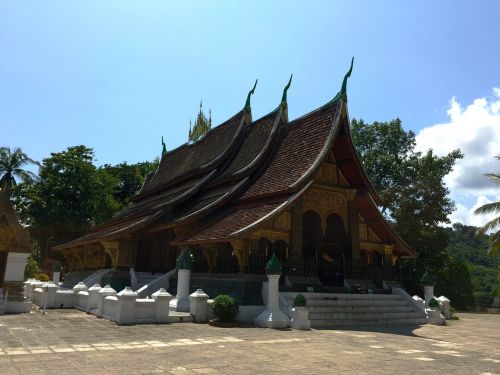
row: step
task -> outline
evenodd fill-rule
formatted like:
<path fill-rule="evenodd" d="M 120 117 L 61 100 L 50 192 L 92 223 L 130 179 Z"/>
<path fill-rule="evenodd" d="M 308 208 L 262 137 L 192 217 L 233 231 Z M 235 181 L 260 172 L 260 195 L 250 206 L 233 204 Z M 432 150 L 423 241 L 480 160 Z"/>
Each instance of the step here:
<path fill-rule="evenodd" d="M 339 293 L 309 293 L 301 293 L 306 299 L 307 301 L 314 300 L 331 300 L 333 299 L 342 300 L 396 300 L 401 298 L 401 296 L 394 294 L 361 294 Z M 280 295 L 286 299 L 293 300 L 298 293 L 290 292 L 281 292 Z"/>
<path fill-rule="evenodd" d="M 308 308 L 309 313 L 341 313 L 364 312 L 413 312 L 416 310 L 411 306 L 406 304 L 399 306 L 374 306 L 370 305 L 366 306 L 328 306 L 320 307 L 314 306 Z"/>
<path fill-rule="evenodd" d="M 311 327 L 316 328 L 326 327 L 329 328 L 339 327 L 354 326 L 358 327 L 369 326 L 378 326 L 411 325 L 420 325 L 428 323 L 426 318 L 396 318 L 394 319 L 379 319 L 361 320 L 357 319 L 343 320 L 328 319 L 320 320 L 311 320 Z"/>
<path fill-rule="evenodd" d="M 412 318 L 418 318 L 422 317 L 422 313 L 418 312 L 360 312 L 354 311 L 356 312 L 336 313 L 338 312 L 330 313 L 310 313 L 309 318 L 311 321 L 316 320 L 366 320 L 389 319 Z"/>
<path fill-rule="evenodd" d="M 401 306 L 408 306 L 408 302 L 403 299 L 399 299 L 395 300 L 340 300 L 307 300 L 307 307 L 324 307 L 353 306 L 390 306 L 394 307 Z"/>

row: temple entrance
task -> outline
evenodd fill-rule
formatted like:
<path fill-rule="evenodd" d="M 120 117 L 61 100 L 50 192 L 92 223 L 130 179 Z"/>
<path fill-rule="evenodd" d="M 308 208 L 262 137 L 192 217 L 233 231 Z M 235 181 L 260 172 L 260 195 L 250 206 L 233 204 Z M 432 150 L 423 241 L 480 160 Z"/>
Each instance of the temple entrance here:
<path fill-rule="evenodd" d="M 152 242 L 150 238 L 143 238 L 138 239 L 137 249 L 136 266 L 136 272 L 152 272 Z"/>
<path fill-rule="evenodd" d="M 6 266 L 7 262 L 8 252 L 0 252 L 0 288 L 4 287 L 3 286 L 5 274 Z"/>
<path fill-rule="evenodd" d="M 345 275 L 344 273 L 346 264 L 348 264 L 351 254 L 350 237 L 347 235 L 342 218 L 336 214 L 332 214 L 327 217 L 325 234 L 324 238 L 322 260 L 320 264 L 320 269 L 319 276 L 321 281 L 326 285 L 343 286 Z"/>

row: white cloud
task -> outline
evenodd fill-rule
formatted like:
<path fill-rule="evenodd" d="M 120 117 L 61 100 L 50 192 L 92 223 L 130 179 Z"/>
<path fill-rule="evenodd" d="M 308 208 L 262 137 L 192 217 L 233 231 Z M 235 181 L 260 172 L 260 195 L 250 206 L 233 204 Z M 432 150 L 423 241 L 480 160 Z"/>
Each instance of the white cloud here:
<path fill-rule="evenodd" d="M 500 88 L 494 88 L 492 96 L 485 98 L 478 98 L 466 107 L 462 107 L 455 97 L 451 99 L 448 111 L 449 122 L 430 126 L 423 129 L 417 134 L 417 150 L 424 152 L 432 148 L 437 155 L 444 155 L 455 149 L 461 149 L 464 154 L 464 158 L 456 162 L 455 168 L 445 179 L 446 183 L 450 190 L 452 198 L 456 201 L 457 209 L 450 217 L 453 222 L 458 221 L 465 224 L 478 226 L 484 224 L 489 218 L 485 216 L 478 216 L 473 214 L 474 209 L 485 203 L 500 199 L 500 186 L 493 183 L 483 174 L 488 173 L 497 173 L 500 169 L 500 162 L 493 157 L 500 154 Z"/>

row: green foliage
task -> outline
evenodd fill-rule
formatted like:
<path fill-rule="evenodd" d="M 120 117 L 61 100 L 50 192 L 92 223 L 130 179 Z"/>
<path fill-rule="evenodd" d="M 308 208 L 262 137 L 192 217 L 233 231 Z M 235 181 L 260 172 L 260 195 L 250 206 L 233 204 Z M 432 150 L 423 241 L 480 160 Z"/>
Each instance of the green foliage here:
<path fill-rule="evenodd" d="M 456 223 L 453 227 L 448 229 L 450 237 L 450 242 L 447 251 L 450 256 L 463 262 L 466 264 L 471 277 L 472 287 L 476 304 L 480 307 L 486 307 L 490 303 L 494 296 L 500 292 L 500 255 L 493 256 L 488 254 L 490 236 L 485 234 L 476 234 L 478 228 Z"/>
<path fill-rule="evenodd" d="M 176 261 L 176 265 L 178 269 L 191 270 L 192 267 L 194 262 L 194 257 L 190 249 L 186 247 L 187 248 L 184 248 L 179 256 Z"/>
<path fill-rule="evenodd" d="M 117 212 L 125 207 L 141 187 L 147 173 L 150 173 L 157 164 L 147 162 L 130 165 L 123 163 L 113 166 L 108 165 L 98 168 L 93 164 L 94 154 L 93 150 L 84 146 L 73 146 L 62 152 L 52 153 L 49 158 L 44 159 L 40 169 L 39 180 L 35 182 L 25 182 L 17 185 L 13 191 L 14 201 L 22 222 L 30 227 L 30 233 L 40 259 L 50 256 L 58 257 L 49 251 L 52 246 L 71 240 L 82 235 L 93 225 L 99 224 L 113 217 Z"/>
<path fill-rule="evenodd" d="M 439 308 L 439 303 L 435 298 L 431 298 L 431 299 L 428 304 L 429 307 L 434 308 Z"/>
<path fill-rule="evenodd" d="M 39 163 L 30 158 L 19 148 L 15 148 L 11 151 L 10 147 L 0 147 L 0 185 L 5 179 L 9 185 L 13 186 L 17 184 L 15 179 L 16 177 L 25 182 L 34 182 L 38 177 L 32 172 L 24 168 L 30 164 L 38 165 Z"/>
<path fill-rule="evenodd" d="M 282 268 L 278 258 L 274 252 L 273 254 L 269 260 L 266 264 L 265 268 L 266 274 L 271 275 L 277 275 L 281 274 Z"/>
<path fill-rule="evenodd" d="M 299 307 L 303 307 L 307 305 L 307 302 L 304 296 L 303 295 L 299 293 L 300 294 L 297 294 L 294 300 L 294 306 Z"/>
<path fill-rule="evenodd" d="M 445 249 L 448 244 L 448 231 L 440 225 L 449 222 L 448 215 L 454 211 L 454 202 L 448 197 L 449 192 L 444 183 L 444 177 L 451 172 L 455 161 L 463 157 L 460 151 L 456 150 L 444 156 L 436 156 L 430 149 L 425 153 L 415 151 L 416 142 L 414 132 L 404 130 L 399 119 L 388 122 L 376 122 L 370 125 L 360 120 L 352 120 L 352 132 L 353 140 L 366 172 L 383 200 L 382 210 L 398 234 L 419 254 L 415 260 L 406 260 L 399 263 L 401 277 L 400 281 L 411 294 L 422 293 L 420 280 L 426 268 L 430 267 L 435 270 L 448 270 L 461 268 L 450 259 Z M 446 275 L 447 280 L 453 279 L 453 275 Z M 467 276 L 464 272 L 461 276 Z M 439 277 L 443 277 L 442 272 Z"/>
<path fill-rule="evenodd" d="M 24 274 L 24 278 L 25 280 L 29 278 L 34 278 L 36 274 L 40 272 L 40 267 L 33 255 L 30 255 L 27 260 L 27 261 Z"/>
<path fill-rule="evenodd" d="M 218 295 L 214 300 L 212 308 L 216 317 L 222 322 L 233 322 L 239 310 L 238 306 L 233 298 L 227 295 Z"/>
<path fill-rule="evenodd" d="M 500 201 L 486 204 L 480 207 L 475 210 L 475 214 L 489 214 L 494 213 L 499 215 L 497 216 L 478 229 L 478 234 L 484 234 L 490 231 L 496 231 L 490 237 L 490 246 L 488 252 L 492 255 L 500 255 Z M 485 175 L 490 178 L 494 183 L 500 184 L 500 174 L 489 173 Z M 494 158 L 500 159 L 500 154 Z"/>
<path fill-rule="evenodd" d="M 34 278 L 40 281 L 47 282 L 52 280 L 48 274 L 41 272 L 34 274 Z"/>

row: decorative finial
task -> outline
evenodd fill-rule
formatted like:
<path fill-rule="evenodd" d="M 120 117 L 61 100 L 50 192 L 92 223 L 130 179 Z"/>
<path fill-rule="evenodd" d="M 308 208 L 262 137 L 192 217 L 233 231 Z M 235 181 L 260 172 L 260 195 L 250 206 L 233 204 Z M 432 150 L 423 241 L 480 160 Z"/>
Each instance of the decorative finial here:
<path fill-rule="evenodd" d="M 167 153 L 166 144 L 165 146 L 164 140 L 162 135 L 162 157 Z"/>
<path fill-rule="evenodd" d="M 292 73 L 291 75 L 288 83 L 285 87 L 283 91 L 282 102 L 283 103 L 285 103 L 287 100 L 287 92 L 291 84 L 292 79 L 293 75 Z"/>
<path fill-rule="evenodd" d="M 340 94 L 342 98 L 342 99 L 347 100 L 347 95 L 346 91 L 347 81 L 348 79 L 351 75 L 353 67 L 354 57 L 352 57 L 351 63 L 349 71 L 345 74 L 342 85 Z"/>
<path fill-rule="evenodd" d="M 246 102 L 245 104 L 245 108 L 247 111 L 250 110 L 250 103 L 251 95 L 253 95 L 258 81 L 258 79 L 257 78 L 253 87 L 249 92 L 247 96 Z"/>

